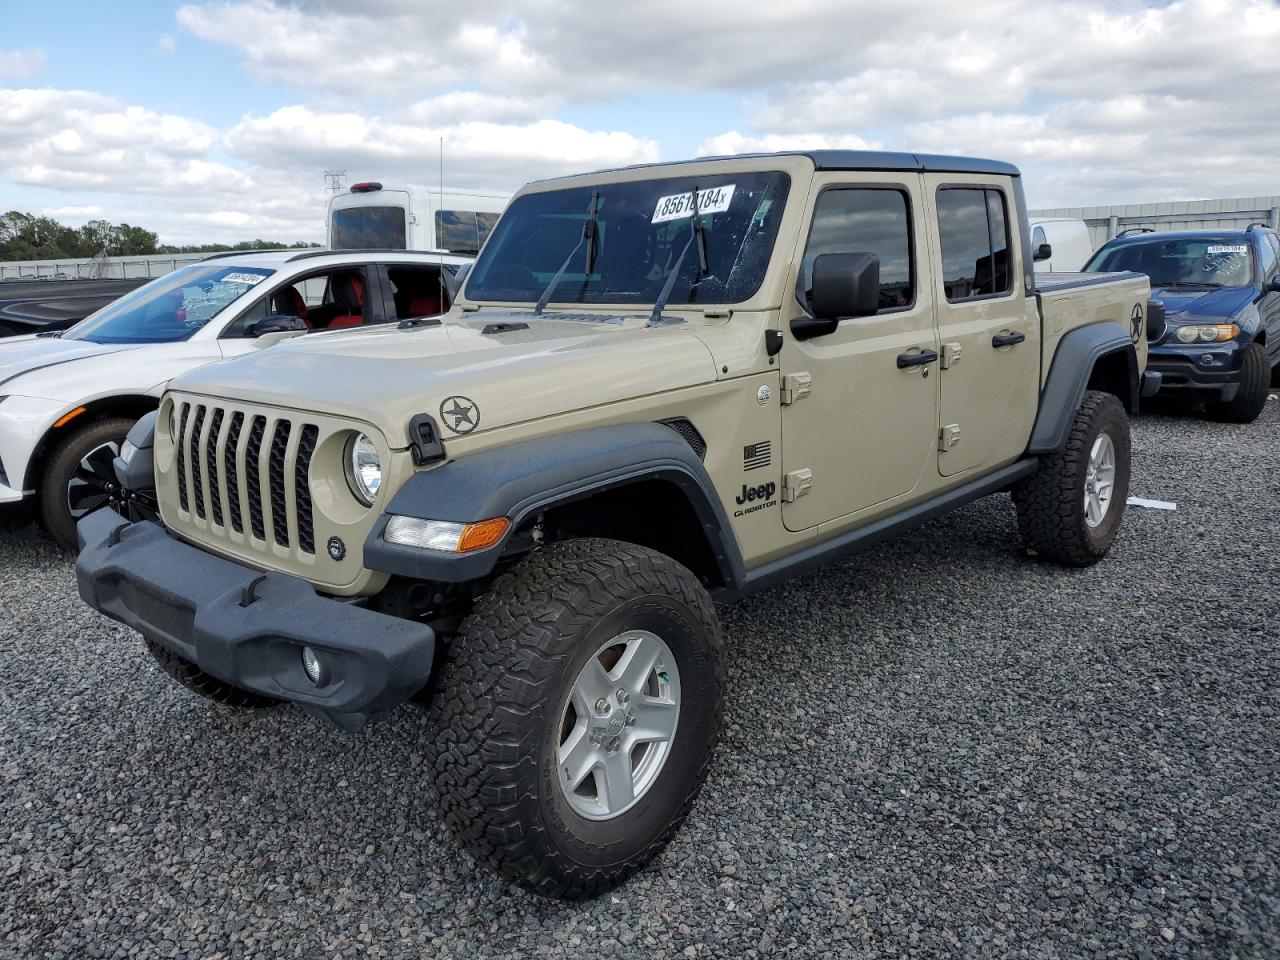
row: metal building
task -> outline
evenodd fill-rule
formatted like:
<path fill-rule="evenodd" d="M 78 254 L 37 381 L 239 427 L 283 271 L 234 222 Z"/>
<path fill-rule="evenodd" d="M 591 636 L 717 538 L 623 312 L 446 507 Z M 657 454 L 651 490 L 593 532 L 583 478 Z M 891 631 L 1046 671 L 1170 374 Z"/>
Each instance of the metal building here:
<path fill-rule="evenodd" d="M 1243 229 L 1254 223 L 1265 223 L 1280 231 L 1280 194 L 1266 197 L 1236 198 L 1121 205 L 1048 209 L 1032 211 L 1031 217 L 1061 217 L 1085 220 L 1095 249 L 1125 229 L 1144 227 L 1160 231 L 1192 229 Z"/>

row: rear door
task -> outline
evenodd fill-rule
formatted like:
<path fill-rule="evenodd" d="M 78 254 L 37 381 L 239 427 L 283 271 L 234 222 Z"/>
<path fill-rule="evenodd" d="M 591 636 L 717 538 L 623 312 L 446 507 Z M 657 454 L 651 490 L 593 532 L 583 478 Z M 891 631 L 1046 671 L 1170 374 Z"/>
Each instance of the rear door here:
<path fill-rule="evenodd" d="M 783 382 L 784 525 L 795 532 L 906 499 L 932 471 L 937 418 L 936 333 L 933 314 L 933 293 L 919 176 L 911 174 L 896 182 L 882 174 L 845 172 L 816 176 L 809 202 L 810 229 L 801 257 L 795 289 L 783 302 L 784 344 L 779 358 Z M 806 304 L 812 264 L 818 254 L 865 251 L 879 255 L 881 308 L 875 316 L 845 319 L 829 334 L 800 341 L 791 333 L 788 321 L 809 315 Z M 900 366 L 899 357 L 927 360 L 933 361 Z"/>
<path fill-rule="evenodd" d="M 1008 180 L 985 180 L 975 175 L 927 174 L 924 179 L 938 227 L 933 258 L 942 265 L 934 289 L 941 346 L 940 375 L 941 394 L 938 430 L 938 472 L 945 477 L 1011 461 L 1024 451 L 1038 405 L 1040 326 L 1034 299 L 1024 295 L 1022 245 L 1015 242 L 1017 215 Z"/>

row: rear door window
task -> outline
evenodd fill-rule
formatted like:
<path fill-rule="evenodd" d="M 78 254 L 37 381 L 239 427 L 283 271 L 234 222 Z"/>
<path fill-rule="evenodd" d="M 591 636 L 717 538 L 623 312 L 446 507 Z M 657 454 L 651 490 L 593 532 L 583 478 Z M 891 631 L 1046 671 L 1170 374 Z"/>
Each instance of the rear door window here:
<path fill-rule="evenodd" d="M 1010 241 L 1007 205 L 1003 192 L 993 188 L 947 188 L 939 188 L 937 202 L 944 288 L 948 301 L 953 302 L 982 297 L 1002 296 L 1011 292 Z"/>
<path fill-rule="evenodd" d="M 401 319 L 438 315 L 448 311 L 451 301 L 446 287 L 442 280 L 441 267 L 431 266 L 387 265 L 387 276 L 390 282 L 396 318 Z"/>

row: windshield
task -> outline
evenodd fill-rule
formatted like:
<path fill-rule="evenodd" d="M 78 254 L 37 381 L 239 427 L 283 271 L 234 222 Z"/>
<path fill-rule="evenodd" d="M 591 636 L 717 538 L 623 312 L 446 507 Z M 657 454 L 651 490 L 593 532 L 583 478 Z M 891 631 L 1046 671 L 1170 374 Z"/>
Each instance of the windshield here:
<path fill-rule="evenodd" d="M 692 192 L 696 187 L 707 258 L 707 272 L 701 274 L 699 256 L 687 256 L 681 264 L 667 303 L 737 303 L 748 299 L 758 291 L 771 256 L 791 180 L 784 172 L 719 174 L 610 184 L 529 194 L 516 199 L 505 212 L 468 277 L 466 296 L 476 300 L 535 302 L 581 240 L 593 190 L 598 192 L 594 270 L 586 275 L 587 255 L 573 258 L 557 285 L 551 302 L 654 304 L 691 233 Z"/>
<path fill-rule="evenodd" d="M 1215 239 L 1160 238 L 1156 235 L 1149 240 L 1122 243 L 1102 248 L 1085 267 L 1086 272 L 1132 271 L 1148 275 L 1154 287 L 1198 286 L 1205 287 L 1243 287 L 1252 283 L 1252 252 L 1247 240 Z"/>
<path fill-rule="evenodd" d="M 407 249 L 405 209 L 399 206 L 356 206 L 332 211 L 331 248 L 337 250 L 390 249 Z"/>
<path fill-rule="evenodd" d="M 68 332 L 64 338 L 111 344 L 164 343 L 185 340 L 206 324 L 230 304 L 273 273 L 271 269 L 223 264 L 195 264 L 170 273 L 129 293 L 93 314 Z"/>

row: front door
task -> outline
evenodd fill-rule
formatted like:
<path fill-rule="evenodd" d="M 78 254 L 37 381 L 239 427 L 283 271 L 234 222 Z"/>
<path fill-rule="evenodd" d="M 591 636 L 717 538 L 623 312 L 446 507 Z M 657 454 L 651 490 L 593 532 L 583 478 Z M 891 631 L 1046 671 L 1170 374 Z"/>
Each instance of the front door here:
<path fill-rule="evenodd" d="M 811 227 L 800 262 L 794 295 L 783 302 L 784 345 L 780 355 L 783 390 L 783 519 L 787 530 L 801 531 L 829 521 L 845 522 L 909 496 L 933 469 L 938 399 L 936 360 L 927 362 L 938 346 L 919 176 L 903 176 L 900 182 L 875 174 L 844 173 L 818 177 L 809 200 Z M 798 340 L 789 329 L 789 320 L 807 316 L 807 295 L 813 260 L 822 253 L 869 252 L 879 255 L 881 310 L 874 316 L 841 320 L 834 333 Z"/>
<path fill-rule="evenodd" d="M 932 258 L 943 265 L 935 285 L 941 352 L 939 376 L 941 391 L 937 471 L 945 477 L 1013 460 L 1025 449 L 1037 407 L 1041 347 L 1039 315 L 1033 299 L 1026 296 L 1022 279 L 1022 244 L 1014 242 L 1017 209 L 1005 186 L 957 176 L 929 174 L 923 178 L 938 220 L 937 245 Z"/>

